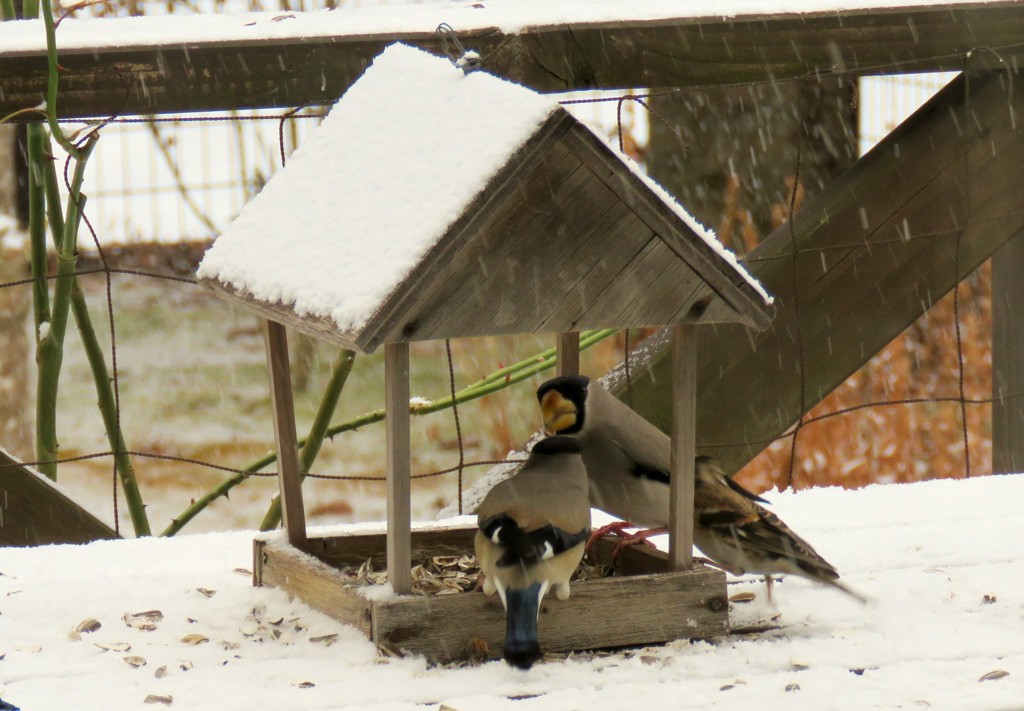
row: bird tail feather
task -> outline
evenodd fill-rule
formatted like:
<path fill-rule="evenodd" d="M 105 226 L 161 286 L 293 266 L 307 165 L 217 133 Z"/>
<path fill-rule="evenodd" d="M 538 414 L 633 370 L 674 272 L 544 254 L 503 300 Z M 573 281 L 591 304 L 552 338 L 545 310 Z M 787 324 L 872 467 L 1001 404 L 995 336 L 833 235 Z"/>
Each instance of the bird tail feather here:
<path fill-rule="evenodd" d="M 522 669 L 528 669 L 542 657 L 537 635 L 538 614 L 542 591 L 542 583 L 533 583 L 527 589 L 506 589 L 506 632 L 504 656 L 509 665 Z"/>

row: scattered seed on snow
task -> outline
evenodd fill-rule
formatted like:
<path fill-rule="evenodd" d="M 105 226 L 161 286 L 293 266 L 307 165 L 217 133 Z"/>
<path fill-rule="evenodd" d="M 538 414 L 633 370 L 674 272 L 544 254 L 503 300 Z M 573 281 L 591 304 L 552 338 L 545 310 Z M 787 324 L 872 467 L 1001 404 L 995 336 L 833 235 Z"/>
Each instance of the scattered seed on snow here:
<path fill-rule="evenodd" d="M 97 642 L 93 645 L 105 651 L 126 652 L 131 649 L 131 644 L 124 642 Z"/>
<path fill-rule="evenodd" d="M 155 678 L 159 678 L 158 679 L 166 677 L 167 673 L 167 669 L 166 664 L 156 669 L 154 673 Z"/>
<path fill-rule="evenodd" d="M 125 613 L 123 619 L 126 625 L 132 628 L 144 631 L 154 631 L 157 625 L 163 618 L 163 613 L 159 610 L 150 610 L 136 613 Z"/>
<path fill-rule="evenodd" d="M 315 683 L 308 681 L 293 681 L 292 684 L 294 686 L 305 689 L 306 688 L 311 688 L 315 687 Z"/>
<path fill-rule="evenodd" d="M 1000 679 L 1009 675 L 1009 672 L 1002 670 L 994 670 L 985 674 L 978 679 L 979 682 L 994 680 Z"/>
<path fill-rule="evenodd" d="M 139 668 L 146 665 L 147 663 L 146 659 L 140 656 L 136 655 L 131 655 L 123 658 L 124 661 L 132 667 Z"/>
<path fill-rule="evenodd" d="M 216 590 L 199 587 L 195 590 L 205 597 L 209 598 L 216 594 Z"/>
<path fill-rule="evenodd" d="M 209 638 L 203 635 L 195 633 L 184 636 L 181 641 L 187 645 L 194 646 L 210 642 Z"/>
<path fill-rule="evenodd" d="M 93 632 L 101 628 L 102 626 L 100 622 L 94 618 L 89 618 L 82 621 L 76 626 L 75 631 L 79 633 L 88 633 Z"/>
<path fill-rule="evenodd" d="M 744 603 L 752 601 L 756 599 L 756 593 L 749 591 L 746 591 L 737 593 L 729 597 L 729 601 L 736 603 Z"/>
<path fill-rule="evenodd" d="M 173 701 L 173 697 L 169 695 L 165 696 L 161 695 L 155 695 L 151 694 L 146 696 L 143 703 L 150 704 L 156 704 L 171 705 Z"/>

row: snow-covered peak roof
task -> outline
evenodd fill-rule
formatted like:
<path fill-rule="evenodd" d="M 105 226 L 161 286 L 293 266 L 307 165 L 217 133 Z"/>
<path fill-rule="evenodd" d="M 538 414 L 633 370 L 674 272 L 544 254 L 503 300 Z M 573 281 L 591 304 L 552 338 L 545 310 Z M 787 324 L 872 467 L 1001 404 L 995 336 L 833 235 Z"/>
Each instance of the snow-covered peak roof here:
<path fill-rule="evenodd" d="M 321 125 L 209 249 L 197 273 L 202 283 L 255 309 L 310 332 L 368 352 L 386 341 L 603 327 L 659 325 L 687 320 L 740 320 L 763 327 L 769 296 L 716 241 L 621 155 L 580 125 L 553 99 L 481 71 L 465 73 L 446 59 L 403 44 L 390 45 L 338 102 Z M 675 293 L 664 293 L 658 314 L 646 309 L 656 296 L 633 297 L 649 271 L 669 260 L 687 275 L 664 274 L 667 284 L 683 284 Z M 495 313 L 466 326 L 460 314 L 438 314 L 453 305 Z M 614 295 L 610 286 L 620 269 L 630 268 L 631 280 Z M 655 251 L 642 265 L 636 255 L 646 242 Z M 640 241 L 633 247 L 618 238 L 621 231 Z M 520 294 L 524 277 L 530 279 L 528 299 Z M 573 148 L 558 143 L 573 135 Z M 619 302 L 629 296 L 627 312 Z"/>
<path fill-rule="evenodd" d="M 329 318 L 342 330 L 358 330 L 496 172 L 558 106 L 557 101 L 483 72 L 464 73 L 446 60 L 397 42 L 386 49 L 336 104 L 317 131 L 296 152 L 207 252 L 198 272 L 201 279 L 216 279 L 261 301 L 291 303 L 297 315 Z"/>

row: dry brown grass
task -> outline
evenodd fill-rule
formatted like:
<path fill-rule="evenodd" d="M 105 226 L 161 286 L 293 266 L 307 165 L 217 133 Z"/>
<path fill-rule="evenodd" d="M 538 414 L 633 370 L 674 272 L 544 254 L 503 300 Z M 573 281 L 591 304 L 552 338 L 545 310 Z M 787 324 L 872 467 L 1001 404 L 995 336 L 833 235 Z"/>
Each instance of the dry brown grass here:
<path fill-rule="evenodd" d="M 799 430 L 792 469 L 793 488 L 835 485 L 852 488 L 874 483 L 892 483 L 964 476 L 966 468 L 960 402 L 929 402 L 868 407 L 807 424 Z M 922 398 L 959 397 L 959 369 L 952 293 L 951 292 L 808 413 L 807 420 L 867 404 Z M 985 399 L 991 396 L 991 269 L 988 261 L 960 285 L 959 306 L 965 399 Z M 737 475 L 740 482 L 755 491 L 786 487 L 790 481 L 792 438 L 776 441 Z M 991 405 L 966 404 L 971 475 L 991 474 Z"/>

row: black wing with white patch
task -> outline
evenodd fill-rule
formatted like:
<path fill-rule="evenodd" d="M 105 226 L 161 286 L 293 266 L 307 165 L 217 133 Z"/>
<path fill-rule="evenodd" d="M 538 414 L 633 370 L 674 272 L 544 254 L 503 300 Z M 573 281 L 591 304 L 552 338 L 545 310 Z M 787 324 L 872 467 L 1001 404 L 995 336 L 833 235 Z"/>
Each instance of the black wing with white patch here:
<path fill-rule="evenodd" d="M 630 458 L 632 465 L 630 472 L 634 477 L 639 478 L 647 479 L 668 485 L 670 482 L 669 472 L 663 469 L 638 462 Z"/>
<path fill-rule="evenodd" d="M 586 527 L 575 533 L 571 533 L 549 524 L 530 532 L 523 530 L 509 514 L 500 514 L 486 520 L 480 524 L 480 530 L 493 543 L 506 549 L 505 553 L 496 562 L 497 567 L 506 567 L 519 564 L 532 564 L 549 559 L 566 551 L 587 540 L 591 531 Z"/>

